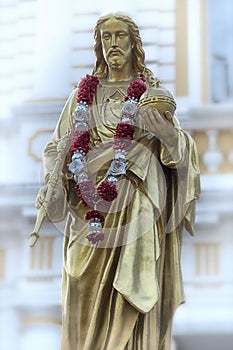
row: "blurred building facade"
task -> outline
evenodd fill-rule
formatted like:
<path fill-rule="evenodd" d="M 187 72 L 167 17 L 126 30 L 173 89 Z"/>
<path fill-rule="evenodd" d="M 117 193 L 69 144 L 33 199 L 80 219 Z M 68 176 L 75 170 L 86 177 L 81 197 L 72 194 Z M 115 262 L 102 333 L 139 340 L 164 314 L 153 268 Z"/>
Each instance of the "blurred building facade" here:
<path fill-rule="evenodd" d="M 233 96 L 232 21 L 233 5 L 231 0 L 226 0 L 223 6 L 219 0 L 201 0 L 133 1 L 126 4 L 119 0 L 114 6 L 106 1 L 99 2 L 91 1 L 84 7 L 79 1 L 45 0 L 0 0 L 0 117 L 0 149 L 1 157 L 0 192 L 0 350 L 56 350 L 60 348 L 61 310 L 61 287 L 63 224 L 55 225 L 48 223 L 43 226 L 38 244 L 32 249 L 28 248 L 27 239 L 34 226 L 36 213 L 34 205 L 37 192 L 42 183 L 41 160 L 42 150 L 49 138 L 65 102 L 74 85 L 87 73 L 91 73 L 94 61 L 92 28 L 100 14 L 117 10 L 128 12 L 137 22 L 143 39 L 147 65 L 175 96 L 178 106 L 178 115 L 182 126 L 191 133 L 196 140 L 200 159 L 202 194 L 197 204 L 196 232 L 194 237 L 184 234 L 182 263 L 184 278 L 184 285 L 187 303 L 179 308 L 175 316 L 173 331 L 174 348 L 178 350 L 231 350 L 233 342 L 233 246 L 232 230 L 233 218 Z"/>

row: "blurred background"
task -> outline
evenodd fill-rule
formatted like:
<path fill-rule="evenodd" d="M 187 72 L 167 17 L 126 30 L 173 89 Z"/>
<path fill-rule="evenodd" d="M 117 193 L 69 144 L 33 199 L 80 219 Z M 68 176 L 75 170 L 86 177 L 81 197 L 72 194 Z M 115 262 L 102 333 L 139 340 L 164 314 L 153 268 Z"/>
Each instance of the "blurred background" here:
<path fill-rule="evenodd" d="M 134 18 L 140 29 L 146 55 L 146 64 L 174 95 L 178 105 L 178 115 L 182 126 L 191 133 L 196 140 L 200 159 L 202 195 L 197 204 L 195 236 L 184 235 L 182 262 L 186 303 L 177 310 L 174 320 L 173 333 L 173 348 L 177 350 L 233 350 L 233 127 L 233 0 L 167 0 L 119 1 L 39 0 L 0 0 L 0 148 L 1 160 L 0 183 L 0 350 L 56 350 L 60 349 L 61 307 L 60 291 L 61 286 L 63 223 L 56 225 L 46 223 L 42 228 L 40 242 L 32 249 L 28 248 L 27 239 L 34 226 L 36 213 L 34 204 L 37 192 L 43 182 L 41 172 L 41 153 L 49 138 L 72 87 L 87 73 L 91 73 L 94 61 L 93 48 L 93 28 L 99 15 L 114 11 L 125 11 Z"/>

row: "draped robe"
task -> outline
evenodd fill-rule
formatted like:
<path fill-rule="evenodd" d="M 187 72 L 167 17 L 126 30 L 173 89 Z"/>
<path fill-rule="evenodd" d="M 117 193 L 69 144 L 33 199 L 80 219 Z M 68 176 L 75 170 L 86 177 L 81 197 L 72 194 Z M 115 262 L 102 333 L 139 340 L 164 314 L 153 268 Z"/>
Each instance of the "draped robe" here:
<path fill-rule="evenodd" d="M 192 234 L 192 230 L 195 213 L 195 200 L 199 194 L 199 174 L 197 154 L 195 144 L 190 135 L 181 129 L 174 114 L 172 122 L 177 132 L 177 138 L 172 146 L 166 146 L 145 127 L 143 116 L 139 116 L 136 124 L 132 148 L 127 156 L 127 173 L 121 177 L 118 189 L 118 197 L 106 208 L 102 208 L 105 213 L 104 231 L 106 239 L 93 246 L 87 241 L 88 223 L 84 217 L 91 207 L 84 207 L 74 190 L 75 184 L 66 166 L 71 160 L 69 153 L 65 162 L 62 178 L 68 202 L 68 210 L 64 239 L 64 261 L 62 291 L 62 350 L 144 350 L 169 349 L 172 317 L 178 305 L 184 302 L 184 297 L 180 262 L 182 235 L 184 227 Z M 89 123 L 91 134 L 91 145 L 87 157 L 89 176 L 98 185 L 103 179 L 114 155 L 113 144 L 114 131 L 120 120 L 121 109 L 128 83 L 109 83 L 102 81 L 98 87 L 93 103 L 89 110 Z M 71 94 L 63 110 L 52 139 L 44 150 L 45 178 L 48 178 L 56 159 L 56 143 L 68 129 L 74 130 L 72 114 L 76 105 L 77 88 Z M 148 97 L 153 86 L 148 85 L 147 92 Z"/>

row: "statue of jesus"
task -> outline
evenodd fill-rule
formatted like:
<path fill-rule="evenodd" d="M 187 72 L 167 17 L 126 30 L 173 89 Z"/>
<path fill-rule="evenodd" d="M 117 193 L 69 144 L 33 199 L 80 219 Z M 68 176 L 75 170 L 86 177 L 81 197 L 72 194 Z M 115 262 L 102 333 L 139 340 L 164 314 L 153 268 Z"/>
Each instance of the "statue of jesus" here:
<path fill-rule="evenodd" d="M 72 92 L 65 105 L 53 135 L 44 152 L 45 185 L 40 191 L 37 198 L 37 208 L 42 205 L 50 177 L 56 162 L 58 142 L 67 131 L 71 131 L 70 147 L 53 191 L 47 214 L 51 221 L 60 221 L 68 214 L 64 237 L 64 262 L 62 288 L 62 350 L 170 350 L 172 318 L 178 305 L 184 302 L 180 261 L 182 234 L 185 227 L 192 235 L 195 212 L 195 201 L 199 195 L 199 171 L 196 147 L 192 137 L 182 129 L 176 117 L 176 104 L 173 97 L 145 65 L 143 49 L 138 27 L 130 17 L 117 13 L 99 17 L 94 32 L 96 61 L 91 75 L 86 75 Z"/>

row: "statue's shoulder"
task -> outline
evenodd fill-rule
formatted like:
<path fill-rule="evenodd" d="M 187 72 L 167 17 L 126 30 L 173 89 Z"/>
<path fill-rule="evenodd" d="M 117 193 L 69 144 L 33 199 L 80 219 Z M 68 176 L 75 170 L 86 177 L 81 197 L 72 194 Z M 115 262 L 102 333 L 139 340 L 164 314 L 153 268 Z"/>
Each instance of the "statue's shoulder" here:
<path fill-rule="evenodd" d="M 149 73 L 146 78 L 147 89 L 141 97 L 139 102 L 140 106 L 146 106 L 150 107 L 155 108 L 162 114 L 166 111 L 168 111 L 173 115 L 176 109 L 176 103 L 172 93 L 163 86 L 158 78 L 154 76 L 152 72 L 150 70 Z"/>
<path fill-rule="evenodd" d="M 80 84 L 78 83 L 74 85 L 73 86 L 73 87 L 68 98 L 68 102 L 69 100 L 72 105 L 77 103 L 76 100 L 77 102 L 77 98 L 79 87 Z"/>

